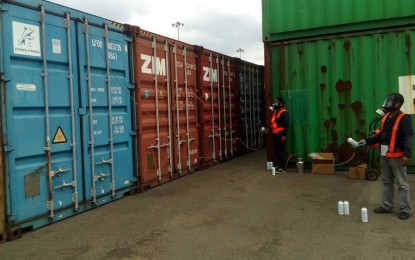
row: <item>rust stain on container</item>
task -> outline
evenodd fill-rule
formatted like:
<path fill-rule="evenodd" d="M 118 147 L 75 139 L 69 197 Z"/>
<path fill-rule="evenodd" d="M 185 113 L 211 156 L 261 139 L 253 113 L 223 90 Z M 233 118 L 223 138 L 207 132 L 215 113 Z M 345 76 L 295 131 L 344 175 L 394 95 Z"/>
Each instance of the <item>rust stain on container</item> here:
<path fill-rule="evenodd" d="M 322 67 L 321 65 L 321 71 L 322 73 L 326 73 L 327 71 L 327 67 L 323 65 Z"/>
<path fill-rule="evenodd" d="M 321 91 L 322 90 L 326 89 L 326 84 L 325 83 L 321 83 L 320 86 Z"/>
<path fill-rule="evenodd" d="M 336 124 L 337 123 L 337 119 L 334 117 L 333 116 L 330 120 L 332 124 Z"/>
<path fill-rule="evenodd" d="M 336 130 L 332 130 L 331 132 L 331 136 L 333 140 L 338 140 L 338 132 Z"/>
<path fill-rule="evenodd" d="M 353 112 L 358 113 L 362 113 L 363 109 L 363 104 L 359 101 L 354 101 L 356 102 L 352 103 L 351 107 L 352 107 Z"/>
<path fill-rule="evenodd" d="M 351 81 L 347 80 L 346 81 L 340 80 L 338 80 L 336 84 L 336 88 L 339 92 L 346 91 L 350 91 L 352 89 L 352 85 Z"/>
<path fill-rule="evenodd" d="M 324 125 L 324 126 L 326 129 L 330 128 L 331 124 L 330 120 L 325 120 Z"/>
<path fill-rule="evenodd" d="M 279 74 L 280 72 L 278 79 L 279 77 L 279 82 L 280 86 L 285 86 L 285 59 L 286 61 L 285 54 L 285 46 L 283 45 L 278 47 L 279 64 L 278 62 Z"/>
<path fill-rule="evenodd" d="M 351 44 L 350 40 L 345 40 L 344 44 L 343 45 L 343 46 L 345 50 L 349 50 L 351 46 Z"/>
<path fill-rule="evenodd" d="M 409 61 L 410 61 L 411 53 L 411 39 L 409 34 L 407 32 L 404 36 L 405 40 L 406 51 L 405 53 Z"/>
<path fill-rule="evenodd" d="M 338 108 L 342 110 L 345 109 L 346 105 L 344 104 L 338 104 Z"/>

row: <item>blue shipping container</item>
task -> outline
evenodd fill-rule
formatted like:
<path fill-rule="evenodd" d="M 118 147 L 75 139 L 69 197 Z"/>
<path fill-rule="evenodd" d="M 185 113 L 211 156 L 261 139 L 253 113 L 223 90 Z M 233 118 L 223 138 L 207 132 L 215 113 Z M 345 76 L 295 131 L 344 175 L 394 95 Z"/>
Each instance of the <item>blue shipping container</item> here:
<path fill-rule="evenodd" d="M 4 193 L 2 204 L 5 214 L 5 229 L 36 228 L 119 198 L 136 187 L 135 165 L 134 112 L 130 57 L 131 42 L 123 26 L 101 18 L 44 1 L 25 0 L 21 1 L 2 1 L 0 53 L 1 57 L 1 99 L 2 162 L 3 166 L 0 181 L 0 193 Z"/>

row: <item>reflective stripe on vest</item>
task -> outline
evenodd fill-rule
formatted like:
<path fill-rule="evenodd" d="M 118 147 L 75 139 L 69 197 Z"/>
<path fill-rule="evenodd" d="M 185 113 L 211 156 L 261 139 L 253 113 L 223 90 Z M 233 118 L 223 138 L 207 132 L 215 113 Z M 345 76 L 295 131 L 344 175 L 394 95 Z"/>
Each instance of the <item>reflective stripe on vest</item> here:
<path fill-rule="evenodd" d="M 389 150 L 386 154 L 386 157 L 393 158 L 397 157 L 401 157 L 405 154 L 402 152 L 394 152 L 396 139 L 396 135 L 398 128 L 400 122 L 402 118 L 405 114 L 403 111 L 401 114 L 400 113 L 396 119 L 396 120 L 392 129 L 392 133 L 390 142 L 389 146 Z M 381 125 L 381 131 L 383 131 L 383 127 L 387 117 L 388 117 L 390 113 L 387 113 L 382 120 Z"/>
<path fill-rule="evenodd" d="M 277 118 L 279 118 L 282 113 L 287 111 L 287 110 L 283 108 L 278 111 L 278 113 L 274 112 L 273 116 L 271 120 L 271 125 L 272 133 L 277 134 L 282 131 L 285 129 L 282 127 L 278 127 L 277 122 Z"/>

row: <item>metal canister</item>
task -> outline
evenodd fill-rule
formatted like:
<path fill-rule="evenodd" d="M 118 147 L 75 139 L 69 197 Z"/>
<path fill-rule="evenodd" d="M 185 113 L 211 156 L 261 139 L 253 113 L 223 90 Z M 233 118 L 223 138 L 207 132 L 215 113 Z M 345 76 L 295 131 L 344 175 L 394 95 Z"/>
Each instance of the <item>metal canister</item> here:
<path fill-rule="evenodd" d="M 304 173 L 304 165 L 303 158 L 298 158 L 297 165 L 296 163 L 297 167 L 297 173 Z"/>

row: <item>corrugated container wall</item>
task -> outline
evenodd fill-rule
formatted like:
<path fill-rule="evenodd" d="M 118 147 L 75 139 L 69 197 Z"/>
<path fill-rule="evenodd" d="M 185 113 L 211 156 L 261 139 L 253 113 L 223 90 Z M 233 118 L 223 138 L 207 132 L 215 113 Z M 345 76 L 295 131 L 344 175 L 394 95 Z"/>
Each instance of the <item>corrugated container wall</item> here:
<path fill-rule="evenodd" d="M 33 1 L 2 1 L 1 21 L 1 97 L 2 165 L 1 202 L 5 215 L 4 222 L 10 239 L 22 233 L 18 230 L 36 228 L 57 221 L 121 197 L 132 189 L 136 189 L 136 178 L 134 174 L 133 107 L 131 103 L 131 91 L 130 60 L 131 44 L 123 26 L 110 21 L 48 2 Z"/>
<path fill-rule="evenodd" d="M 197 101 L 196 87 L 197 83 L 197 56 L 192 46 L 134 27 L 134 51 L 135 79 L 137 87 L 136 98 L 138 138 L 137 138 L 139 169 L 138 167 L 139 185 L 141 190 L 153 187 L 178 177 L 195 171 L 199 162 L 199 147 Z"/>
<path fill-rule="evenodd" d="M 200 162 L 202 166 L 209 166 L 224 160 L 232 158 L 241 151 L 241 143 L 236 141 L 239 137 L 238 128 L 239 123 L 238 98 L 238 92 L 236 77 L 237 65 L 232 58 L 200 47 L 198 51 L 199 55 L 198 60 L 198 77 L 199 126 L 200 151 L 201 155 Z"/>
<path fill-rule="evenodd" d="M 297 30 L 295 39 L 289 39 L 265 42 L 266 85 L 271 86 L 266 91 L 267 96 L 274 98 L 280 95 L 286 99 L 291 121 L 288 140 L 289 152 L 301 157 L 309 158 L 310 153 L 323 151 L 335 153 L 340 163 L 352 157 L 353 151 L 345 139 L 352 137 L 357 140 L 366 137 L 374 126 L 372 122 L 376 119 L 375 110 L 381 106 L 386 96 L 393 92 L 400 92 L 406 99 L 402 110 L 412 116 L 415 112 L 414 104 L 415 66 L 414 44 L 415 40 L 415 19 L 408 25 L 407 16 L 414 13 L 414 1 L 344 1 L 338 5 L 344 10 L 353 10 L 362 4 L 373 3 L 373 15 L 364 16 L 358 13 L 353 18 L 347 19 L 334 13 L 330 13 L 331 21 L 314 22 L 309 13 L 315 11 L 302 9 L 311 25 L 307 26 L 285 21 L 286 27 L 279 27 L 277 20 L 264 20 L 264 32 L 271 27 L 276 35 L 281 31 Z M 264 0 L 263 4 L 272 4 L 272 9 L 263 10 L 265 14 L 292 8 L 291 4 L 297 3 L 296 7 L 303 6 L 297 2 L 268 1 Z M 339 34 L 322 35 L 308 35 L 318 32 L 312 30 L 311 26 L 329 26 L 322 29 L 339 30 Z M 344 24 L 357 21 L 366 31 L 340 31 L 345 29 Z M 354 161 L 367 161 L 367 148 L 356 149 L 357 154 Z M 376 26 L 382 24 L 386 26 L 393 16 L 394 26 L 380 29 Z M 327 7 L 319 3 L 322 13 L 327 9 L 333 11 L 331 2 Z M 291 12 L 287 11 L 280 19 L 289 19 Z M 266 106 L 271 104 L 272 98 L 265 98 Z M 387 17 L 388 19 L 373 21 L 374 19 Z M 271 116 L 268 112 L 267 119 Z M 271 155 L 269 148 L 268 157 Z M 410 162 L 413 166 L 414 159 Z"/>
<path fill-rule="evenodd" d="M 415 1 L 411 0 L 304 0 L 262 0 L 263 28 L 263 41 L 272 41 L 299 38 L 312 36 L 354 31 L 358 31 L 370 29 L 402 25 L 412 23 L 414 17 Z"/>
<path fill-rule="evenodd" d="M 240 130 L 242 143 L 244 144 L 244 149 L 246 152 L 262 148 L 264 144 L 262 135 L 260 131 L 261 127 L 265 124 L 264 119 L 264 106 L 263 102 L 264 94 L 264 67 L 244 61 L 238 59 L 238 80 L 240 91 L 240 123 L 241 121 Z"/>

